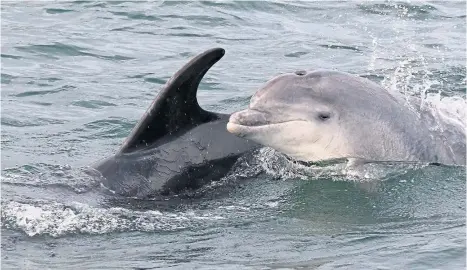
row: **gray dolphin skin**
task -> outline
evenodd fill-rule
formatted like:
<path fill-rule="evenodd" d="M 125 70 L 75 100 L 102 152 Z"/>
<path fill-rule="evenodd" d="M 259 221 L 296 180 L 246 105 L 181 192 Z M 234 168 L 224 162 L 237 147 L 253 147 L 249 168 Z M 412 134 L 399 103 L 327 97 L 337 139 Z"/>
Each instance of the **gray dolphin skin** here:
<path fill-rule="evenodd" d="M 245 153 L 258 147 L 256 143 L 230 134 L 225 128 L 230 115 L 212 112 L 204 110 L 199 106 L 196 95 L 201 80 L 206 73 L 226 52 L 220 48 L 215 48 L 206 51 L 195 57 L 184 66 L 167 82 L 116 154 L 106 159 L 100 161 L 90 166 L 100 172 L 103 185 L 118 194 L 131 197 L 143 198 L 177 194 L 185 190 L 196 189 L 211 181 L 218 180 L 228 172 L 239 157 Z"/>
<path fill-rule="evenodd" d="M 436 121 L 410 106 L 403 94 L 391 93 L 377 84 L 365 78 L 342 72 L 317 69 L 279 75 L 270 80 L 253 95 L 248 109 L 233 113 L 227 125 L 228 131 L 238 136 L 272 148 L 298 161 L 311 162 L 346 158 L 350 160 L 387 161 L 407 162 L 408 161 L 434 163 L 449 165 L 466 165 L 466 136 L 463 127 L 453 125 L 440 131 L 431 129 Z"/>

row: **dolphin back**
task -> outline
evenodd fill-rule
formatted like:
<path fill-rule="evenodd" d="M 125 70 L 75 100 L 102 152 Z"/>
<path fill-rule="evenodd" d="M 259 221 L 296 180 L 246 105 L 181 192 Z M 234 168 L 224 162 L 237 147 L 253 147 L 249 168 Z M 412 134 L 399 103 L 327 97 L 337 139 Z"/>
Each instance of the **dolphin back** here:
<path fill-rule="evenodd" d="M 146 146 L 165 136 L 175 133 L 181 129 L 188 128 L 217 119 L 217 114 L 203 110 L 199 105 L 196 97 L 199 84 L 203 77 L 214 64 L 224 56 L 225 52 L 222 48 L 214 48 L 197 55 L 176 73 L 172 77 L 158 94 L 152 103 L 121 147 L 119 152 L 124 153 L 129 152 L 135 149 Z"/>
<path fill-rule="evenodd" d="M 116 193 L 121 195 L 141 198 L 178 193 L 184 190 L 198 188 L 207 183 L 220 179 L 229 171 L 239 157 L 245 153 L 258 147 L 256 143 L 235 136 L 226 131 L 229 115 L 206 111 L 200 107 L 196 96 L 200 82 L 209 69 L 224 56 L 225 51 L 220 48 L 214 48 L 197 55 L 178 71 L 172 77 L 159 92 L 154 100 L 115 155 L 95 163 L 92 167 L 100 172 L 103 185 Z"/>

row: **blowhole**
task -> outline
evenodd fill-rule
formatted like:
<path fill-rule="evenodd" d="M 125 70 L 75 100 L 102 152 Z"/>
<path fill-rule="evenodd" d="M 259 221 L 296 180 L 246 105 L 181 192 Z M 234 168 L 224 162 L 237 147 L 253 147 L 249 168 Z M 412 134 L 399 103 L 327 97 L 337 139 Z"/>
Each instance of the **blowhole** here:
<path fill-rule="evenodd" d="M 326 112 L 320 112 L 318 116 L 320 120 L 325 121 L 329 119 L 330 119 L 331 115 L 330 113 Z"/>
<path fill-rule="evenodd" d="M 296 73 L 294 74 L 301 76 L 302 76 L 306 75 L 306 71 L 304 70 L 299 70 L 294 72 Z"/>

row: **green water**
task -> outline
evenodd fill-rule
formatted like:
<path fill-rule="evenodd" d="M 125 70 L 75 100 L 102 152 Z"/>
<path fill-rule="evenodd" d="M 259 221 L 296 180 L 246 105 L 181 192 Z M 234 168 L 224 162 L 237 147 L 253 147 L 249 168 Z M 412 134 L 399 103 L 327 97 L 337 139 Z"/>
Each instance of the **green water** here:
<path fill-rule="evenodd" d="M 220 112 L 231 112 L 247 107 L 250 96 L 264 83 L 278 73 L 311 68 L 331 68 L 362 75 L 391 89 L 409 94 L 438 93 L 445 97 L 465 97 L 465 30 L 465 3 L 460 1 L 432 2 L 253 2 L 241 1 L 191 2 L 187 1 L 139 2 L 129 1 L 3 2 L 1 7 L 2 39 L 1 101 L 2 235 L 1 263 L 3 269 L 368 269 L 465 269 L 466 250 L 465 233 L 465 168 L 436 166 L 373 170 L 369 174 L 369 183 L 354 182 L 349 175 L 340 176 L 327 172 L 300 177 L 296 170 L 278 162 L 277 153 L 263 150 L 249 165 L 243 164 L 218 184 L 205 189 L 202 197 L 168 205 L 160 202 L 117 199 L 103 189 L 93 178 L 82 172 L 82 167 L 113 153 L 129 133 L 164 83 L 191 57 L 211 47 L 223 47 L 227 55 L 206 74 L 197 97 L 204 108 Z M 456 115 L 459 104 L 451 99 L 438 102 Z"/>

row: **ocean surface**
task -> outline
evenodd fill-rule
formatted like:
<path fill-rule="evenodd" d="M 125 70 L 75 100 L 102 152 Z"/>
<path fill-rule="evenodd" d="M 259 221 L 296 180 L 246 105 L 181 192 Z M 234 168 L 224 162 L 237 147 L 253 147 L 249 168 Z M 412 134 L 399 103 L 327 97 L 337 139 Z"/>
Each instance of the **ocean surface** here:
<path fill-rule="evenodd" d="M 279 73 L 312 68 L 328 68 L 358 74 L 385 86 L 388 90 L 421 97 L 440 117 L 465 124 L 466 69 L 466 1 L 359 2 L 223 1 L 200 2 L 186 1 L 137 2 L 133 1 L 1 1 L 1 269 L 373 269 L 466 269 L 466 167 L 406 165 L 372 166 L 356 172 L 333 168 L 301 168 L 287 162 L 281 154 L 267 148 L 261 149 L 252 160 L 240 162 L 227 177 L 209 186 L 202 197 L 169 204 L 118 198 L 103 189 L 97 181 L 83 172 L 86 166 L 115 152 L 145 111 L 165 82 L 193 56 L 213 47 L 223 47 L 227 53 L 205 76 L 198 93 L 199 102 L 204 109 L 229 113 L 246 107 L 252 94 L 268 80 Z"/>

